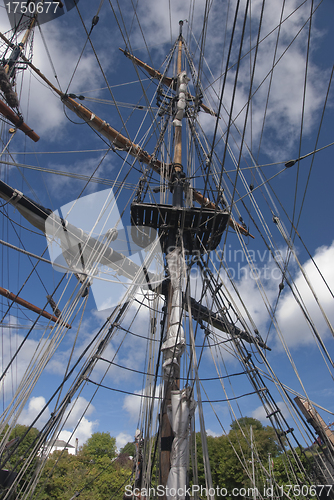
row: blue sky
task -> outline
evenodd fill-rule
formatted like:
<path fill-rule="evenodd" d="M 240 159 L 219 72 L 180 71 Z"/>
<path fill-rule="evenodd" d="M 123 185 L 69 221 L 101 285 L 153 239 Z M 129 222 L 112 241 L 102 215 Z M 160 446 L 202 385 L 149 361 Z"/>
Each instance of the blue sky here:
<path fill-rule="evenodd" d="M 283 383 L 299 393 L 303 392 L 298 373 L 311 400 L 332 411 L 332 377 L 287 284 L 279 299 L 276 315 L 281 334 L 295 364 L 294 371 L 277 332 L 270 324 L 263 297 L 273 306 L 278 295 L 278 286 L 282 278 L 246 209 L 258 224 L 257 206 L 268 224 L 265 240 L 273 243 L 284 259 L 287 245 L 272 221 L 273 215 L 278 215 L 289 233 L 296 195 L 296 222 L 302 202 L 303 208 L 298 228 L 303 241 L 295 239 L 296 256 L 314 285 L 314 290 L 329 318 L 333 320 L 332 298 L 309 259 L 312 255 L 331 287 L 334 283 L 333 259 L 332 184 L 332 146 L 316 154 L 305 199 L 303 199 L 312 160 L 308 158 L 274 178 L 271 184 L 275 192 L 261 188 L 254 190 L 255 204 L 251 205 L 249 193 L 241 181 L 237 184 L 246 206 L 238 202 L 233 215 L 238 218 L 238 209 L 256 239 L 244 238 L 244 243 L 261 275 L 263 287 L 261 291 L 249 270 L 236 233 L 228 232 L 225 250 L 226 266 L 233 272 L 243 301 L 261 335 L 271 348 L 266 357 Z M 144 41 L 136 20 L 124 6 L 122 35 L 109 6 L 103 5 L 98 24 L 91 34 L 99 61 L 95 57 L 88 41 L 76 68 L 85 40 L 85 35 L 76 9 L 41 27 L 62 90 L 86 97 L 84 104 L 96 114 L 136 142 L 146 141 L 145 148 L 152 153 L 154 137 L 146 140 L 145 131 L 151 119 L 145 111 L 111 104 L 110 88 L 117 102 L 148 105 L 142 96 L 144 88 L 151 97 L 153 85 L 141 71 L 142 85 L 135 85 L 138 75 L 132 64 L 117 48 L 125 48 L 123 36 L 129 36 L 132 49 L 136 56 L 159 69 L 178 32 L 178 19 L 190 19 L 188 3 L 171 2 L 171 18 L 168 9 L 169 2 L 148 0 L 138 5 L 138 15 L 145 37 Z M 333 4 L 322 2 L 313 21 L 305 108 L 303 138 L 299 145 L 308 24 L 275 69 L 261 147 L 258 153 L 269 78 L 254 95 L 245 138 L 257 161 L 268 178 L 281 170 L 287 161 L 333 142 L 333 90 L 329 93 L 328 102 L 317 144 L 317 136 L 333 58 Z M 26 70 L 20 90 L 23 115 L 26 121 L 42 138 L 36 145 L 17 132 L 10 145 L 13 158 L 7 156 L 5 161 L 89 176 L 126 182 L 128 188 L 119 193 L 114 189 L 123 225 L 129 224 L 128 201 L 133 198 L 140 173 L 133 168 L 128 176 L 129 164 L 123 162 L 124 154 L 107 152 L 108 145 L 62 104 L 33 73 Z M 88 384 L 83 390 L 60 435 L 68 439 L 84 407 L 89 408 L 74 435 L 81 444 L 95 431 L 108 431 L 117 438 L 119 447 L 131 440 L 136 428 L 141 398 L 102 388 L 89 405 L 95 386 Z M 98 311 L 91 293 L 82 318 L 80 308 L 71 331 L 67 332 L 29 397 L 18 421 L 28 425 L 61 381 L 73 346 L 75 359 L 94 336 L 105 319 L 108 312 Z M 82 192 L 86 182 L 23 168 L 19 169 L 3 164 L 1 168 L 2 179 L 54 211 L 74 200 L 107 189 L 105 184 L 92 183 Z M 137 316 L 133 305 L 124 326 L 105 350 L 104 357 L 122 366 L 141 371 L 147 370 L 147 341 L 149 317 L 148 310 L 141 307 Z M 216 109 L 222 78 L 207 88 L 221 73 L 221 55 L 223 51 L 223 8 L 214 3 L 210 14 L 203 65 L 203 86 L 209 94 L 206 104 Z M 33 266 L 26 257 L 3 247 L 2 286 L 16 293 L 29 274 Z M 29 278 L 21 296 L 44 307 L 46 290 L 49 294 L 63 276 L 47 264 L 39 263 L 38 274 Z M 292 256 L 289 270 L 329 352 L 333 352 L 332 336 L 300 271 L 297 260 Z M 4 364 L 27 331 L 20 328 L 34 320 L 33 313 L 15 309 L 6 318 L 2 335 Z M 227 430 L 232 419 L 241 415 L 254 416 L 267 423 L 256 396 L 239 398 L 229 409 L 225 402 L 214 403 L 214 409 Z M 41 337 L 41 330 L 37 329 L 31 336 L 12 371 L 2 398 L 2 405 L 5 409 Z M 114 365 L 110 367 L 102 384 L 117 390 L 142 393 L 143 376 Z M 201 364 L 201 377 L 216 377 L 214 361 L 224 362 L 227 374 L 243 371 L 226 343 L 226 350 L 213 350 L 213 358 L 206 347 Z M 20 229 L 20 241 L 10 225 L 2 225 L 2 239 L 40 255 L 48 245 L 44 236 Z M 277 53 L 277 59 L 309 16 L 310 2 L 306 2 L 282 27 L 281 40 Z M 272 34 L 260 44 L 255 82 L 258 86 L 271 67 L 275 39 Z M 33 63 L 59 87 L 40 35 L 36 29 Z M 185 23 L 184 32 L 196 60 L 198 56 L 195 40 L 199 40 L 205 2 L 198 1 L 195 8 L 191 35 L 188 29 L 190 23 Z M 234 118 L 244 106 L 249 92 L 249 61 L 246 57 L 242 66 L 235 99 Z M 233 376 L 233 391 L 226 378 L 226 393 L 231 397 L 254 391 L 244 376 Z M 234 127 L 224 168 L 235 178 L 233 155 L 238 158 L 239 135 Z M 264 12 L 263 36 L 275 28 L 281 7 L 275 2 Z M 244 147 L 241 163 L 246 185 L 260 183 L 259 174 L 250 170 L 251 160 Z M 97 3 L 80 0 L 79 9 L 87 27 L 96 13 Z M 205 403 L 206 425 L 211 434 L 221 434 L 222 430 L 209 404 Z M 223 388 L 217 381 L 202 383 L 210 399 L 226 399 Z M 212 116 L 201 114 L 201 126 L 211 139 L 216 121 Z M 65 303 L 75 287 L 75 278 L 65 279 L 59 290 L 66 288 L 61 304 Z M 241 312 L 245 313 L 225 274 L 220 272 L 227 291 Z M 91 380 L 100 381 L 108 363 L 99 360 Z M 228 108 L 232 93 L 232 68 L 223 102 Z M 201 282 L 195 273 L 191 283 L 193 295 L 198 295 Z M 260 2 L 252 2 L 253 24 L 258 23 Z M 267 382 L 276 400 L 282 405 L 281 398 L 272 382 Z M 301 2 L 291 0 L 287 5 L 287 12 L 292 12 Z M 46 421 L 54 405 L 53 400 L 38 425 Z M 224 154 L 223 141 L 219 141 L 216 149 L 219 158 Z M 245 111 L 241 112 L 235 123 L 241 128 Z M 212 255 L 212 265 L 220 266 L 219 255 Z M 1 14 L 2 33 L 7 29 L 5 16 Z M 10 206 L 7 214 L 19 221 L 18 216 Z M 254 353 L 258 367 L 265 369 L 263 361 Z M 129 335 L 121 342 L 127 328 L 139 336 Z M 218 139 L 225 127 L 222 119 L 218 131 Z M 203 343 L 203 331 L 198 332 L 198 344 Z M 253 32 L 247 39 L 248 45 L 256 38 Z M 332 415 L 323 413 L 326 422 L 332 421 Z M 6 302 L 3 298 L 2 309 L 6 311 Z M 195 188 L 202 189 L 201 179 Z M 231 60 L 236 58 L 235 47 Z"/>

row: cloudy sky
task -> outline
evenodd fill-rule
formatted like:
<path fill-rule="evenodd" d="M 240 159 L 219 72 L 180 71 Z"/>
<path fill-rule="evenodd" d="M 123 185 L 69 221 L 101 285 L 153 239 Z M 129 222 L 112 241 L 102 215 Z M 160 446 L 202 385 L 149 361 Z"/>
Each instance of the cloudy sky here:
<path fill-rule="evenodd" d="M 261 16 L 261 0 L 251 1 L 239 68 L 237 64 L 245 5 L 242 0 L 228 65 L 227 58 L 234 11 L 226 2 L 211 2 L 205 36 L 201 39 L 206 1 L 148 0 L 138 3 L 135 16 L 130 1 L 122 2 L 122 11 L 113 11 L 106 1 L 99 13 L 100 20 L 87 41 L 83 23 L 89 31 L 100 2 L 80 1 L 78 7 L 35 30 L 32 61 L 61 91 L 85 96 L 84 104 L 95 114 L 152 152 L 156 131 L 154 127 L 145 135 L 151 117 L 146 108 L 155 87 L 143 72 L 136 70 L 117 48 L 126 48 L 149 64 L 164 71 L 165 58 L 178 36 L 180 19 L 184 20 L 184 36 L 195 63 L 199 65 L 205 104 L 217 111 L 221 92 L 224 87 L 221 113 L 215 137 L 217 158 L 211 168 L 219 178 L 221 167 L 220 160 L 225 157 L 223 184 L 229 203 L 232 197 L 237 162 L 240 168 L 233 210 L 235 218 L 241 216 L 256 239 L 245 238 L 242 244 L 230 230 L 225 241 L 225 252 L 211 255 L 213 273 L 222 279 L 226 296 L 252 331 L 256 328 L 271 349 L 265 357 L 283 383 L 299 393 L 307 392 L 311 400 L 332 411 L 332 370 L 329 359 L 333 349 L 329 324 L 333 319 L 333 297 L 328 289 L 334 286 L 332 203 L 332 148 L 327 148 L 290 169 L 283 170 L 285 162 L 333 142 L 333 90 L 329 91 L 326 112 L 322 116 L 333 60 L 333 35 L 329 20 L 333 19 L 333 5 L 323 2 L 312 19 L 310 48 L 307 52 L 311 1 L 288 0 L 282 13 L 282 2 L 270 0 Z M 108 151 L 110 145 L 62 105 L 59 98 L 28 68 L 16 79 L 24 120 L 42 137 L 36 145 L 17 132 L 10 145 L 11 156 L 3 156 L 5 161 L 98 179 L 100 183 L 71 178 L 3 164 L 1 178 L 41 204 L 56 211 L 79 197 L 82 219 L 87 219 L 84 197 L 107 189 L 103 182 L 114 180 L 126 182 L 126 189 L 113 191 L 124 227 L 129 224 L 128 201 L 133 199 L 140 173 L 138 164 L 128 173 L 132 160 L 117 152 Z M 84 301 L 75 296 L 77 283 L 74 277 L 67 278 L 47 264 L 38 264 L 38 272 L 29 277 L 34 262 L 19 254 L 3 248 L 3 287 L 17 293 L 21 283 L 27 282 L 22 297 L 42 307 L 60 280 L 65 279 L 55 294 L 63 305 L 72 295 L 75 302 L 73 329 L 54 335 L 49 327 L 42 339 L 41 322 L 29 337 L 8 374 L 2 389 L 2 404 L 4 411 L 11 400 L 32 360 L 44 353 L 49 359 L 40 378 L 36 382 L 22 402 L 18 422 L 28 425 L 47 407 L 35 425 L 40 428 L 47 422 L 59 396 L 47 402 L 87 345 L 92 355 L 100 338 L 94 340 L 109 312 L 99 310 L 92 294 Z M 95 396 L 96 386 L 88 384 L 77 393 L 66 413 L 61 439 L 79 438 L 80 445 L 95 431 L 110 431 L 120 447 L 133 438 L 144 399 L 145 371 L 154 372 L 150 364 L 158 358 L 156 338 L 150 351 L 147 342 L 153 307 L 162 308 L 158 299 L 146 298 L 145 307 L 131 306 L 121 329 L 112 338 L 103 354 L 107 362 L 99 359 L 90 378 L 114 390 L 100 389 Z M 33 315 L 15 307 L 7 313 L 7 301 L 3 298 L 2 365 L 6 366 L 27 332 L 24 328 L 34 320 Z M 215 364 L 225 365 L 223 374 L 240 373 L 241 367 L 228 343 L 214 346 L 228 337 L 213 331 L 212 349 L 205 349 L 201 361 L 201 378 L 217 377 Z M 216 402 L 213 407 L 227 430 L 231 419 L 241 415 L 254 416 L 267 422 L 255 396 L 238 399 L 238 405 L 229 408 L 225 402 Z M 41 255 L 47 247 L 46 237 L 21 229 L 17 235 L 10 224 L 2 226 L 2 239 Z M 235 376 L 233 386 L 204 382 L 205 399 L 221 400 L 253 391 L 245 376 Z M 212 141 L 217 121 L 211 115 L 200 113 L 200 126 L 208 141 Z M 213 435 L 220 435 L 222 430 L 208 403 L 205 408 L 207 427 Z M 285 274 L 284 290 L 278 295 L 291 235 L 296 245 Z M 195 272 L 191 280 L 192 295 L 199 297 L 202 280 Z M 1 0 L 0 28 L 4 34 L 10 29 Z M 125 287 L 114 278 L 110 283 L 113 295 L 122 295 Z M 225 139 L 230 110 L 233 123 L 225 156 Z M 269 186 L 256 187 L 265 180 L 259 174 L 268 178 L 277 174 Z M 273 384 L 272 390 L 284 415 L 283 403 Z M 282 221 L 282 231 L 272 222 L 274 215 Z M 290 232 L 292 218 L 301 237 Z M 142 110 L 125 107 L 124 103 L 143 105 Z M 228 281 L 228 275 L 232 275 L 240 295 Z M 265 369 L 264 361 L 253 355 L 260 368 Z M 254 264 L 252 272 L 245 257 L 246 252 Z M 203 344 L 203 333 L 199 328 L 198 345 Z M 9 217 L 15 217 L 14 209 L 7 206 Z M 244 146 L 240 154 L 240 143 L 244 131 Z M 278 266 L 266 244 L 272 247 Z M 251 169 L 255 164 L 264 165 L 261 169 Z M 319 347 L 320 338 L 328 354 Z M 157 398 L 161 387 L 159 382 L 155 392 Z M 249 184 L 256 188 L 250 196 Z M 251 71 L 256 56 L 256 71 Z M 333 416 L 324 414 L 327 423 Z M 251 94 L 251 106 L 246 106 Z M 97 199 L 95 210 L 100 210 Z"/>

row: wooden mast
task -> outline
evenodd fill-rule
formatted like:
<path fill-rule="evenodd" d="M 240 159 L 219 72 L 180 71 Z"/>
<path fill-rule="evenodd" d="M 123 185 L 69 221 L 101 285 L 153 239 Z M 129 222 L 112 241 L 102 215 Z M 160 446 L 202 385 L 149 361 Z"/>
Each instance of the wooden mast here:
<path fill-rule="evenodd" d="M 0 37 L 4 40 L 7 45 L 13 49 L 11 57 L 2 69 L 4 71 L 3 78 L 5 81 L 6 86 L 4 87 L 8 90 L 2 89 L 9 105 L 14 108 L 18 108 L 19 103 L 15 91 L 13 90 L 9 79 L 13 68 L 14 69 L 16 63 L 20 56 L 22 56 L 22 51 L 36 22 L 36 15 L 31 20 L 31 21 L 20 43 L 16 46 L 11 43 L 1 32 Z M 0 113 L 12 123 L 16 126 L 16 128 L 22 131 L 36 143 L 40 138 L 23 120 L 20 114 L 16 113 L 0 99 Z M 12 96 L 10 101 L 7 92 Z M 10 90 L 7 89 L 9 87 Z"/>
<path fill-rule="evenodd" d="M 40 70 L 23 55 L 21 55 L 22 60 L 31 67 L 32 70 L 60 97 L 65 106 L 71 110 L 79 117 L 89 124 L 92 128 L 100 133 L 104 137 L 109 140 L 114 147 L 125 151 L 132 156 L 136 157 L 140 161 L 149 165 L 154 171 L 163 176 L 166 169 L 159 160 L 153 159 L 151 155 L 129 139 L 112 127 L 105 121 L 100 118 L 87 108 L 62 92 L 50 82 Z M 214 210 L 220 210 L 218 207 L 201 193 L 193 189 L 193 199 L 202 206 Z M 244 235 L 254 238 L 252 234 L 240 224 L 230 217 L 229 222 L 230 227 Z M 10 46 L 9 40 L 0 32 L 0 37 Z"/>
<path fill-rule="evenodd" d="M 174 167 L 176 172 L 180 172 L 182 169 L 182 127 L 175 127 L 174 138 L 175 143 L 174 148 Z M 180 21 L 180 34 L 178 44 L 177 72 L 178 78 L 181 73 L 182 69 L 182 29 L 183 21 Z"/>
<path fill-rule="evenodd" d="M 171 404 L 171 391 L 180 388 L 179 373 L 177 377 L 171 377 L 165 380 L 164 398 L 161 411 L 161 442 L 160 465 L 160 486 L 166 487 L 170 469 L 170 461 L 171 449 L 173 438 L 173 433 L 170 421 L 167 413 L 167 409 Z M 183 183 L 180 178 L 183 169 L 182 164 L 182 126 L 175 126 L 174 135 L 174 159 L 173 168 L 171 176 L 171 180 L 173 185 L 173 205 L 182 206 L 183 190 Z M 178 44 L 177 67 L 177 76 L 179 81 L 182 68 L 182 29 L 183 21 L 179 21 L 180 31 Z M 171 324 L 171 314 L 173 306 L 173 288 L 171 282 L 169 286 L 169 291 L 167 299 L 167 333 Z M 169 235 L 169 243 L 173 242 L 172 249 L 176 245 L 177 235 Z M 170 268 L 168 272 L 174 272 Z M 170 250 L 167 249 L 167 256 Z M 169 229 L 170 232 L 176 230 Z"/>

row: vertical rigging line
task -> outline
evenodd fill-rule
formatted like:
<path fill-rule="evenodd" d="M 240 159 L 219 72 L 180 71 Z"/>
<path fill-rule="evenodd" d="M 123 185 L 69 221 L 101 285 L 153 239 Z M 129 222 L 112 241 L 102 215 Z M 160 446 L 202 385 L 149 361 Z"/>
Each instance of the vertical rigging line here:
<path fill-rule="evenodd" d="M 302 111 L 301 124 L 300 133 L 299 148 L 299 152 L 298 157 L 300 157 L 301 153 L 304 121 L 305 113 L 306 93 L 308 72 L 309 58 L 310 49 L 311 29 L 312 25 L 313 9 L 314 0 L 312 0 L 311 5 L 311 12 L 309 20 L 309 27 L 307 47 L 305 69 L 304 86 L 303 90 Z M 296 182 L 294 202 L 293 208 L 292 221 L 294 224 L 297 201 L 298 181 L 299 177 L 300 161 L 298 161 L 297 167 L 296 178 Z M 290 232 L 290 237 L 292 236 L 293 230 L 292 226 Z M 287 259 L 290 260 L 290 254 Z"/>
<path fill-rule="evenodd" d="M 334 71 L 334 66 L 333 64 L 330 76 L 326 95 L 325 99 L 321 118 L 318 131 L 314 149 L 315 150 L 317 149 L 318 141 L 319 141 L 320 133 L 323 121 L 327 103 L 329 95 L 331 85 Z M 302 201 L 300 211 L 296 225 L 295 232 L 293 237 L 293 241 L 294 239 L 298 233 L 297 234 L 297 229 L 300 221 L 302 210 L 306 197 L 306 193 L 309 183 L 310 179 L 311 171 L 313 167 L 315 156 L 315 154 L 313 154 L 311 164 L 307 181 L 304 192 L 303 200 Z"/>
<path fill-rule="evenodd" d="M 141 33 L 146 49 L 148 56 L 153 66 L 153 63 L 149 49 L 148 45 L 147 44 L 144 32 L 142 29 L 141 25 L 137 12 L 136 8 L 133 3 L 133 0 L 131 0 L 134 12 L 134 16 L 136 17 L 137 23 Z M 120 12 L 121 12 L 120 6 L 119 5 L 118 0 L 117 1 L 117 2 Z M 129 43 L 130 46 L 130 39 L 129 35 L 127 35 Z M 125 28 L 125 24 L 124 27 L 125 31 L 126 30 Z M 124 20 L 123 23 L 124 25 Z"/>
<path fill-rule="evenodd" d="M 223 46 L 222 52 L 222 56 L 220 70 L 220 74 L 224 73 L 223 72 L 223 68 L 225 53 L 227 40 L 228 28 L 229 15 L 231 4 L 231 0 L 229 0 L 227 6 L 226 16 L 225 23 L 225 30 Z M 219 89 L 219 91 L 220 93 L 222 89 Z"/>
<path fill-rule="evenodd" d="M 241 143 L 239 152 L 239 156 L 237 164 L 237 169 L 236 176 L 234 184 L 234 190 L 232 194 L 231 205 L 232 209 L 236 188 L 238 175 L 239 173 L 242 154 L 242 149 L 244 144 L 244 140 L 246 132 L 246 128 L 249 110 L 250 104 L 252 100 L 252 90 L 255 72 L 258 51 L 259 45 L 260 35 L 262 24 L 263 14 L 264 10 L 265 0 L 263 0 L 262 5 L 257 38 L 256 49 L 254 57 L 253 67 L 250 84 L 249 95 L 246 109 L 246 113 L 244 123 L 243 131 L 241 139 Z M 232 114 L 231 112 L 230 116 L 231 118 Z M 241 56 L 241 51 L 240 54 Z"/>
<path fill-rule="evenodd" d="M 196 94 L 198 93 L 199 89 L 199 84 L 201 79 L 200 77 L 202 70 L 203 61 L 205 45 L 207 32 L 208 23 L 208 19 L 210 8 L 209 3 L 210 5 L 210 0 L 206 0 L 202 30 L 201 42 L 199 54 L 198 73 L 196 85 Z"/>
<path fill-rule="evenodd" d="M 170 26 L 169 27 L 170 31 L 170 35 L 171 41 L 170 39 L 171 45 L 172 47 L 173 45 L 173 41 L 172 26 L 171 9 L 171 0 L 168 0 L 169 17 L 169 22 Z"/>
<path fill-rule="evenodd" d="M 213 136 L 212 144 L 210 153 L 207 158 L 208 159 L 206 175 L 204 184 L 203 195 L 205 195 L 207 189 L 208 181 L 209 183 L 210 166 L 212 162 L 212 157 L 215 145 L 215 141 L 218 128 L 220 113 L 222 105 L 222 101 L 225 87 L 227 78 L 227 70 L 232 50 L 234 35 L 236 29 L 237 19 L 240 2 L 240 0 L 238 0 L 235 12 L 233 26 L 228 55 L 226 66 L 226 70 L 224 76 L 224 81 L 222 87 L 217 115 L 214 133 Z M 224 159 L 226 154 L 226 147 L 224 153 Z M 233 99 L 231 105 L 233 107 Z M 248 5 L 248 0 L 247 1 L 247 7 Z M 224 164 L 222 161 L 222 165 Z M 222 177 L 222 171 L 221 174 Z"/>
<path fill-rule="evenodd" d="M 45 51 L 46 49 L 47 56 L 51 65 L 51 67 L 60 90 L 62 90 L 60 81 L 59 81 L 56 70 L 51 57 L 47 44 L 45 40 L 44 35 L 41 29 L 39 22 L 38 21 L 38 25 L 39 31 L 44 45 Z M 73 74 L 72 79 L 74 75 L 75 74 Z"/>
<path fill-rule="evenodd" d="M 264 114 L 259 143 L 258 148 L 258 152 L 256 156 L 256 162 L 257 164 L 260 153 L 263 136 L 265 123 L 266 119 L 269 102 L 269 98 L 271 90 L 274 71 L 274 69 L 276 65 L 276 55 L 277 53 L 280 36 L 282 24 L 283 15 L 285 6 L 285 1 L 287 0 L 283 0 L 280 18 L 278 26 L 278 31 L 276 39 L 272 65 L 272 70 L 270 74 L 270 76 L 267 95 Z"/>

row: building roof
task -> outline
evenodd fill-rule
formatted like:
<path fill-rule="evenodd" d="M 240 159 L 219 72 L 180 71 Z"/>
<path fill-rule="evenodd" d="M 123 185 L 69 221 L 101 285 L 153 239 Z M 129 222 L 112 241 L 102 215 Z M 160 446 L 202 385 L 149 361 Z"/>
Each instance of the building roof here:
<path fill-rule="evenodd" d="M 58 439 L 54 441 L 53 446 L 53 447 L 62 448 L 75 448 L 75 447 L 63 440 Z M 52 443 L 50 442 L 48 442 L 48 445 Z"/>

